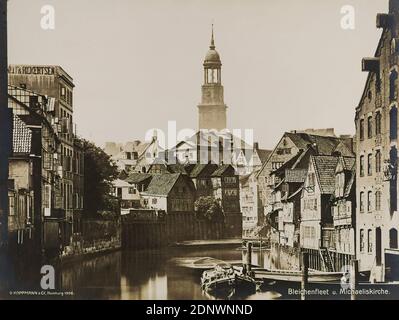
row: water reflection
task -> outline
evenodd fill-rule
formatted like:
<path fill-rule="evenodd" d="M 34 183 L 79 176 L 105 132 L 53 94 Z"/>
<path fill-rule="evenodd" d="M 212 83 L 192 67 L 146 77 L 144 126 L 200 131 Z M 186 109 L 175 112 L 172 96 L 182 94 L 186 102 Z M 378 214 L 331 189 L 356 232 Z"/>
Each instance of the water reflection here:
<path fill-rule="evenodd" d="M 238 260 L 242 259 L 242 253 L 235 248 L 225 249 L 197 249 L 176 248 L 172 249 L 139 251 L 126 251 L 116 252 L 64 266 L 61 270 L 61 280 L 60 287 L 65 291 L 73 291 L 77 299 L 103 299 L 146 300 L 180 299 L 185 300 L 206 299 L 201 290 L 200 283 L 201 271 L 180 267 L 173 263 L 173 258 L 207 256 L 222 260 Z M 254 259 L 263 259 L 258 253 L 254 253 Z"/>

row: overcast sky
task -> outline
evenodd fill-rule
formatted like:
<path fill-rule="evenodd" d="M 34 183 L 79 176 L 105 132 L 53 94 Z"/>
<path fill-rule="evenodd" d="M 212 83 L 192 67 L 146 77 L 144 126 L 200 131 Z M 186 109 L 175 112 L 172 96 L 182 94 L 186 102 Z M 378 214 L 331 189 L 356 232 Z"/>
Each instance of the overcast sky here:
<path fill-rule="evenodd" d="M 202 63 L 209 46 L 212 20 L 215 25 L 215 42 L 223 63 L 222 78 L 225 89 L 225 101 L 228 106 L 228 128 L 252 128 L 261 147 L 273 148 L 284 131 L 295 129 L 335 127 L 337 134 L 354 134 L 354 114 L 365 84 L 366 74 L 361 72 L 361 58 L 374 55 L 381 31 L 375 28 L 376 13 L 388 11 L 388 0 L 192 0 L 9 0 L 9 62 L 14 64 L 60 64 L 75 80 L 74 116 L 79 134 L 101 145 L 106 141 L 125 141 L 143 139 L 146 131 L 154 127 L 166 130 L 168 120 L 176 120 L 178 129 L 187 128 L 197 129 L 197 105 L 200 100 L 202 78 Z M 40 26 L 42 5 L 53 5 L 55 9 L 55 30 L 42 30 Z M 345 5 L 352 5 L 355 9 L 355 30 L 342 30 L 340 9 Z"/>

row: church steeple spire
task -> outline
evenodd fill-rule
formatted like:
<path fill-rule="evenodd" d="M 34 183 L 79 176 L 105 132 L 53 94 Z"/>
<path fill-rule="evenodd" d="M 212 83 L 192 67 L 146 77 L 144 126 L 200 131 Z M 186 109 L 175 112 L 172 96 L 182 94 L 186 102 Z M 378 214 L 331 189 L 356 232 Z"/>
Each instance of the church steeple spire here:
<path fill-rule="evenodd" d="M 204 70 L 204 82 L 202 88 L 202 100 L 198 107 L 199 109 L 199 129 L 211 129 L 222 130 L 226 128 L 226 106 L 224 102 L 223 86 L 221 80 L 221 69 L 222 65 L 219 53 L 215 50 L 214 32 L 213 23 L 212 25 L 211 42 L 203 64 Z"/>
<path fill-rule="evenodd" d="M 212 22 L 212 30 L 211 43 L 210 48 L 211 50 L 215 50 L 214 34 L 214 26 Z"/>

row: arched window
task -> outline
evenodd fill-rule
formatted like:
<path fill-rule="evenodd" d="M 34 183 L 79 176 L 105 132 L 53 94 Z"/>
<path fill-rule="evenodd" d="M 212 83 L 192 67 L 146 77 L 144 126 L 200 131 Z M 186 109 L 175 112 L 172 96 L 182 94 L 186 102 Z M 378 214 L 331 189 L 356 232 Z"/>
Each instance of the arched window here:
<path fill-rule="evenodd" d="M 367 120 L 367 126 L 368 124 L 367 133 L 368 139 L 372 138 L 372 131 L 373 133 L 372 126 L 372 116 L 369 116 Z"/>
<path fill-rule="evenodd" d="M 364 212 L 364 192 L 360 192 L 360 211 L 361 213 Z"/>
<path fill-rule="evenodd" d="M 393 229 L 390 229 L 389 234 L 390 248 L 393 249 L 397 249 L 398 247 L 398 233 L 396 229 L 395 228 L 391 228 Z"/>
<path fill-rule="evenodd" d="M 368 157 L 367 162 L 368 160 L 367 167 L 367 172 L 368 176 L 371 176 L 372 174 L 372 154 L 370 154 L 372 153 L 368 154 Z"/>
<path fill-rule="evenodd" d="M 375 121 L 375 131 L 376 135 L 382 134 L 381 133 L 381 112 L 377 111 L 379 112 L 376 112 Z"/>
<path fill-rule="evenodd" d="M 397 210 L 397 174 L 396 176 L 397 168 L 397 158 L 398 156 L 397 151 L 397 147 L 393 146 L 390 151 L 390 163 L 392 175 L 390 181 L 390 205 L 391 213 L 392 213 Z"/>
<path fill-rule="evenodd" d="M 364 119 L 360 119 L 359 124 L 359 134 L 360 140 L 364 140 Z"/>
<path fill-rule="evenodd" d="M 396 81 L 398 77 L 398 74 L 396 70 L 393 70 L 390 75 L 390 93 L 389 91 L 390 102 L 395 101 L 396 97 Z"/>
<path fill-rule="evenodd" d="M 390 139 L 392 140 L 396 140 L 397 138 L 397 107 L 395 106 L 391 108 L 390 113 Z"/>
<path fill-rule="evenodd" d="M 375 158 L 376 162 L 375 166 L 375 170 L 377 173 L 381 172 L 381 152 L 382 151 L 378 150 L 376 152 Z"/>
<path fill-rule="evenodd" d="M 367 194 L 367 211 L 370 212 L 372 211 L 372 193 L 370 190 Z"/>

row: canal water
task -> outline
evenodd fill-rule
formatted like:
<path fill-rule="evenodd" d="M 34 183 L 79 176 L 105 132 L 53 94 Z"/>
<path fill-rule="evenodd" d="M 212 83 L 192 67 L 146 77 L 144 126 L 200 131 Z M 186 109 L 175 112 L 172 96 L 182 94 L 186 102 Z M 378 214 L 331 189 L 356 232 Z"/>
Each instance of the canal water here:
<path fill-rule="evenodd" d="M 177 247 L 155 250 L 131 251 L 127 250 L 117 251 L 80 260 L 55 268 L 56 278 L 56 288 L 47 295 L 40 295 L 43 291 L 40 287 L 40 267 L 24 266 L 19 275 L 9 276 L 14 280 L 10 286 L 11 290 L 6 292 L 0 292 L 0 298 L 23 299 L 83 299 L 140 300 L 194 300 L 215 299 L 202 292 L 200 284 L 201 271 L 181 266 L 182 261 L 190 261 L 194 258 L 209 257 L 229 262 L 242 260 L 244 254 L 237 246 L 215 247 Z M 300 293 L 291 291 L 300 289 L 300 283 L 274 283 L 270 281 L 263 286 L 261 291 L 247 296 L 233 296 L 232 299 L 256 300 L 291 299 L 300 299 Z M 350 299 L 350 294 L 339 294 L 340 284 L 327 284 L 320 285 L 310 284 L 308 289 L 327 290 L 327 294 L 322 291 L 306 298 L 313 299 Z M 362 285 L 361 289 L 381 289 L 388 290 L 390 294 L 372 293 L 365 293 L 358 299 L 399 299 L 398 283 L 391 285 Z M 272 268 L 268 251 L 252 251 L 252 263 L 265 268 Z M 26 290 L 33 292 L 38 292 L 36 296 L 26 294 Z M 13 294 L 7 294 L 13 290 Z M 58 296 L 58 292 L 64 295 Z"/>
<path fill-rule="evenodd" d="M 235 247 L 225 248 L 196 248 L 180 247 L 160 250 L 132 251 L 119 251 L 91 258 L 62 267 L 60 279 L 62 290 L 73 292 L 76 299 L 99 299 L 154 300 L 173 299 L 190 300 L 207 299 L 212 298 L 203 293 L 200 286 L 201 271 L 180 266 L 176 261 L 198 257 L 210 257 L 226 261 L 233 261 L 242 260 L 242 251 Z M 269 260 L 267 251 L 252 252 L 252 260 L 254 264 L 267 266 Z M 279 293 L 269 292 L 264 292 L 253 296 L 243 297 L 245 299 L 262 299 L 279 297 Z"/>

